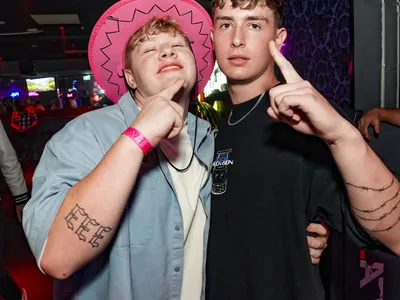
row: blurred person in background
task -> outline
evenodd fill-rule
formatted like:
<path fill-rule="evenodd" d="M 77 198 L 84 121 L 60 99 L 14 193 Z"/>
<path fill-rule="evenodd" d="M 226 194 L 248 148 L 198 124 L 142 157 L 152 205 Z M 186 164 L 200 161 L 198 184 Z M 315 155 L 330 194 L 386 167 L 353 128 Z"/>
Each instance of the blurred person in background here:
<path fill-rule="evenodd" d="M 12 194 L 15 200 L 17 218 L 20 223 L 22 220 L 22 212 L 25 205 L 28 202 L 29 198 L 28 190 L 21 166 L 19 162 L 15 151 L 4 129 L 3 125 L 0 120 L 0 164 L 1 172 L 5 179 L 6 183 Z M 3 263 L 3 256 L 4 240 L 3 236 L 4 224 L 3 211 L 0 211 L 0 295 L 5 300 L 19 300 L 21 299 L 26 300 L 27 297 L 25 289 L 19 289 L 15 282 L 4 268 Z"/>

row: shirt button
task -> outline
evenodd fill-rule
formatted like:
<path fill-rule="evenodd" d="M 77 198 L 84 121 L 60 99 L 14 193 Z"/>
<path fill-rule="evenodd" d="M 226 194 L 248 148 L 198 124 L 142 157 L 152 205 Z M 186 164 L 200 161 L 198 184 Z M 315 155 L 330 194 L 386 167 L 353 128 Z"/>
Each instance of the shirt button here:
<path fill-rule="evenodd" d="M 180 270 L 179 266 L 178 268 L 177 266 L 175 269 L 175 272 L 179 272 Z"/>
<path fill-rule="evenodd" d="M 180 231 L 180 227 L 179 226 L 175 226 L 175 230 L 178 231 Z"/>

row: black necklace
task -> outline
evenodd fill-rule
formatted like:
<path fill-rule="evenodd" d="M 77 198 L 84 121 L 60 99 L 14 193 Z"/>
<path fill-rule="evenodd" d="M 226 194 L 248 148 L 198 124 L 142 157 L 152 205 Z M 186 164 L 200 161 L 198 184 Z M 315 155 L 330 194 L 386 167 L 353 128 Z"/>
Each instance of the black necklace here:
<path fill-rule="evenodd" d="M 196 144 L 197 136 L 197 132 L 198 116 L 198 112 L 196 107 L 196 111 L 195 128 L 195 132 L 193 149 L 192 153 L 191 158 L 188 164 L 185 168 L 181 169 L 178 168 L 173 165 L 162 150 L 160 147 L 160 151 L 163 155 L 165 159 L 176 171 L 180 172 L 184 172 L 188 170 L 192 163 L 194 157 Z M 198 102 L 194 103 L 197 104 L 197 103 Z"/>
<path fill-rule="evenodd" d="M 196 106 L 196 112 L 195 117 L 196 115 L 195 124 L 195 132 L 193 149 L 192 153 L 191 158 L 188 165 L 185 168 L 181 169 L 178 168 L 173 165 L 162 150 L 159 148 L 165 159 L 176 171 L 180 172 L 184 172 L 188 170 L 191 165 L 192 164 L 195 152 L 196 142 L 197 138 L 197 134 L 198 116 L 198 111 Z M 131 96 L 134 102 L 134 94 L 131 88 L 129 88 L 129 91 Z M 198 103 L 198 101 L 197 101 L 192 104 L 188 104 L 191 105 L 197 105 Z"/>

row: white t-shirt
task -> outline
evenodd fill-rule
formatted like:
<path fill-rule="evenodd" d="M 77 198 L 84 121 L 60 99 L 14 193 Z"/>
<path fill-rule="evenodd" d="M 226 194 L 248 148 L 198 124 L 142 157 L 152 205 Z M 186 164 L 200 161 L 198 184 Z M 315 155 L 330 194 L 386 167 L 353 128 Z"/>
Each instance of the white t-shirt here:
<path fill-rule="evenodd" d="M 202 204 L 199 197 L 199 193 L 207 178 L 207 171 L 205 166 L 194 156 L 193 161 L 189 169 L 184 172 L 179 172 L 173 168 L 169 163 L 168 166 L 177 195 L 180 206 L 183 219 L 184 229 L 184 256 L 183 277 L 181 297 L 182 300 L 189 300 L 200 299 L 202 287 L 204 242 L 203 244 L 206 216 Z M 163 140 L 160 144 L 160 148 L 174 166 L 179 169 L 183 169 L 188 165 L 192 155 L 193 149 L 186 124 L 179 135 L 171 139 Z"/>

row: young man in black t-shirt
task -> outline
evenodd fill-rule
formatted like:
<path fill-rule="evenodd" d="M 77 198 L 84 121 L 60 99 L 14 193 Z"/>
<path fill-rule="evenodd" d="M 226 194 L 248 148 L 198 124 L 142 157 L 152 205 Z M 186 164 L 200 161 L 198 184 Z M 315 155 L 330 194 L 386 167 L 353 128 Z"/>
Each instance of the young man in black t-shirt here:
<path fill-rule="evenodd" d="M 307 243 L 306 226 L 311 222 L 325 221 L 329 226 L 347 235 L 360 246 L 371 247 L 384 247 L 381 242 L 393 252 L 400 254 L 400 238 L 399 183 L 368 146 L 355 128 L 337 113 L 323 96 L 299 76 L 288 61 L 280 54 L 279 50 L 286 38 L 286 31 L 282 26 L 283 3 L 279 0 L 264 1 L 214 0 L 213 5 L 214 30 L 213 38 L 216 57 L 221 70 L 226 74 L 233 108 L 227 119 L 221 122 L 216 140 L 216 153 L 213 166 L 213 190 L 211 224 L 207 263 L 207 298 L 213 300 L 272 299 L 324 300 L 324 292 L 316 266 L 311 263 Z M 279 83 L 274 74 L 274 61 L 279 66 L 286 82 Z"/>

